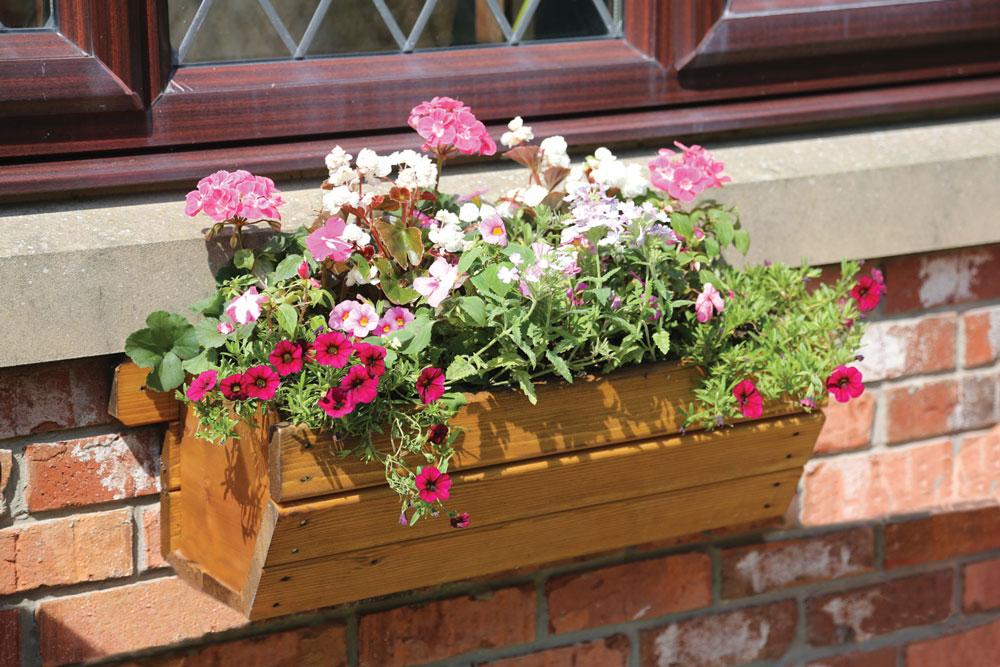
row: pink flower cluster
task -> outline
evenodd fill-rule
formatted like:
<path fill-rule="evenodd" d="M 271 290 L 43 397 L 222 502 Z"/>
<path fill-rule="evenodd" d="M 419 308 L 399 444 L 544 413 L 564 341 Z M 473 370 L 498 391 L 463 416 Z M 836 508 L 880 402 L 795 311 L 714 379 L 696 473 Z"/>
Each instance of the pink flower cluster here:
<path fill-rule="evenodd" d="M 689 147 L 675 141 L 675 145 L 683 151 L 678 160 L 674 152 L 668 149 L 660 149 L 658 156 L 648 163 L 651 174 L 651 181 L 655 187 L 667 192 L 670 196 L 684 202 L 692 202 L 698 194 L 711 187 L 720 187 L 731 180 L 728 176 L 722 174 L 724 167 L 722 163 L 715 160 L 710 152 L 697 145 Z"/>
<path fill-rule="evenodd" d="M 881 296 L 887 292 L 882 273 L 877 269 L 872 269 L 871 273 L 871 277 L 861 277 L 851 291 L 851 295 L 857 303 L 859 310 L 863 312 L 872 310 L 880 304 Z"/>
<path fill-rule="evenodd" d="M 221 222 L 235 218 L 241 218 L 251 221 L 266 219 L 281 220 L 277 208 L 284 203 L 272 180 L 263 176 L 255 176 L 243 169 L 232 172 L 221 170 L 199 180 L 196 190 L 187 193 L 185 212 L 188 216 L 194 216 L 201 211 L 217 222 Z"/>
<path fill-rule="evenodd" d="M 435 97 L 431 100 L 423 102 L 412 109 L 408 122 L 424 140 L 422 150 L 444 156 L 452 147 L 465 155 L 494 155 L 497 147 L 485 127 L 462 102 L 449 97 Z"/>

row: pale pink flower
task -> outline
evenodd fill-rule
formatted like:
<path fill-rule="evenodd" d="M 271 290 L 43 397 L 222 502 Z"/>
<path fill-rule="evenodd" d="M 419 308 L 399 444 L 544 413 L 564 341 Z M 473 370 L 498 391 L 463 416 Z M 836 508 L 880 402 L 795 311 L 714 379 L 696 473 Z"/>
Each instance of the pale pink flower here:
<path fill-rule="evenodd" d="M 272 180 L 262 176 L 254 176 L 243 169 L 232 173 L 221 170 L 199 180 L 196 190 L 189 192 L 186 198 L 185 213 L 191 217 L 202 211 L 218 223 L 238 216 L 253 221 L 265 218 L 281 219 L 277 209 L 284 203 Z"/>
<path fill-rule="evenodd" d="M 410 310 L 401 306 L 397 306 L 387 310 L 383 317 L 379 320 L 376 332 L 380 335 L 385 335 L 394 331 L 403 329 L 408 323 L 413 321 L 414 317 Z"/>
<path fill-rule="evenodd" d="M 218 332 L 223 335 L 227 335 L 233 332 L 235 328 L 233 324 L 229 321 L 221 320 L 217 326 Z"/>
<path fill-rule="evenodd" d="M 491 155 L 495 153 L 496 146 L 483 124 L 475 118 L 470 109 L 459 101 L 448 97 L 436 97 L 430 101 L 421 103 L 412 109 L 408 122 L 425 141 L 421 148 L 426 151 L 433 151 L 443 154 L 453 148 L 464 154 L 474 154 Z"/>
<path fill-rule="evenodd" d="M 732 179 L 722 174 L 724 166 L 713 158 L 710 152 L 697 145 L 688 147 L 675 141 L 676 146 L 684 151 L 678 158 L 672 150 L 660 149 L 658 156 L 649 162 L 652 183 L 656 187 L 667 192 L 673 198 L 686 202 L 693 201 L 698 194 L 711 187 L 718 187 Z"/>
<path fill-rule="evenodd" d="M 430 276 L 414 278 L 413 289 L 427 298 L 428 302 L 432 307 L 436 307 L 448 296 L 458 277 L 458 269 L 443 258 L 438 257 L 429 269 Z"/>
<path fill-rule="evenodd" d="M 501 218 L 497 215 L 493 215 L 485 218 L 479 223 L 478 228 L 485 243 L 499 245 L 504 248 L 508 241 L 505 227 Z"/>
<path fill-rule="evenodd" d="M 356 307 L 350 310 L 347 320 L 344 322 L 345 330 L 350 332 L 354 336 L 359 339 L 367 337 L 376 327 L 378 323 L 378 315 L 374 307 L 367 303 L 361 302 L 356 302 Z"/>
<path fill-rule="evenodd" d="M 351 256 L 352 244 L 342 238 L 346 225 L 345 221 L 338 217 L 327 218 L 325 225 L 312 232 L 307 238 L 306 243 L 307 248 L 316 260 L 321 262 L 330 257 L 337 261 L 343 261 Z"/>
<path fill-rule="evenodd" d="M 267 295 L 259 295 L 255 286 L 242 295 L 233 299 L 227 307 L 225 313 L 233 322 L 243 325 L 256 321 L 260 317 L 261 311 L 260 305 L 269 299 Z"/>
<path fill-rule="evenodd" d="M 715 310 L 722 312 L 724 303 L 718 290 L 712 284 L 708 283 L 704 285 L 703 290 L 697 297 L 696 302 L 697 320 L 703 323 L 708 321 L 714 314 Z"/>

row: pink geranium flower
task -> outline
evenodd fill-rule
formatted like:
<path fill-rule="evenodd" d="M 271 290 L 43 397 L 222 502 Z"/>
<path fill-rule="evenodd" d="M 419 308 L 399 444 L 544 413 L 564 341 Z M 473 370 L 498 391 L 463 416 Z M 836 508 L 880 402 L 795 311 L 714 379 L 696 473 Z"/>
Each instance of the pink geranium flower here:
<path fill-rule="evenodd" d="M 232 173 L 221 170 L 200 180 L 197 185 L 197 189 L 187 193 L 186 200 L 185 213 L 190 216 L 195 216 L 199 212 L 203 212 L 218 223 L 237 217 L 252 221 L 264 218 L 280 219 L 277 208 L 284 204 L 272 180 L 262 176 L 255 176 L 243 169 Z"/>
<path fill-rule="evenodd" d="M 675 141 L 675 145 L 683 151 L 679 159 L 673 151 L 666 149 L 660 149 L 658 156 L 648 163 L 651 174 L 651 181 L 655 187 L 665 191 L 673 198 L 686 202 L 694 201 L 695 197 L 707 188 L 718 187 L 732 179 L 722 174 L 724 168 L 722 164 L 714 159 L 710 152 L 697 145 L 689 147 Z"/>
<path fill-rule="evenodd" d="M 438 500 L 447 500 L 450 496 L 450 489 L 451 483 L 450 476 L 445 473 L 441 473 L 437 467 L 433 466 L 425 466 L 415 479 L 416 486 L 419 491 L 420 497 L 424 502 L 432 503 Z"/>
<path fill-rule="evenodd" d="M 209 370 L 201 373 L 193 380 L 186 394 L 187 398 L 193 402 L 197 402 L 202 400 L 206 394 L 216 386 L 218 375 L 217 370 Z"/>
<path fill-rule="evenodd" d="M 422 295 L 426 297 L 429 305 L 436 308 L 448 296 L 458 277 L 458 268 L 439 256 L 429 268 L 429 276 L 414 278 L 413 289 Z"/>
<path fill-rule="evenodd" d="M 863 393 L 864 389 L 861 372 L 855 368 L 841 365 L 835 369 L 833 373 L 827 381 L 827 388 L 830 393 L 834 394 L 835 399 L 839 402 L 843 403 L 859 396 Z"/>
<path fill-rule="evenodd" d="M 327 219 L 323 227 L 318 228 L 307 237 L 306 246 L 316 261 L 321 262 L 331 257 L 334 261 L 343 261 L 350 257 L 352 249 L 352 243 L 341 238 L 347 225 L 344 220 L 338 217 L 332 217 Z"/>
<path fill-rule="evenodd" d="M 236 373 L 223 379 L 220 384 L 220 389 L 224 397 L 228 400 L 244 400 L 248 398 L 246 387 L 246 383 L 242 374 Z"/>
<path fill-rule="evenodd" d="M 295 343 L 287 340 L 282 340 L 275 347 L 269 355 L 268 360 L 281 377 L 301 370 L 303 366 L 303 351 L 301 347 Z"/>
<path fill-rule="evenodd" d="M 459 528 L 459 529 L 468 527 L 470 523 L 470 515 L 467 513 L 462 513 L 450 518 L 450 523 L 453 528 Z"/>
<path fill-rule="evenodd" d="M 270 367 L 266 365 L 259 365 L 249 368 L 243 375 L 243 379 L 246 393 L 251 398 L 255 398 L 265 401 L 272 399 L 280 383 L 279 375 Z"/>
<path fill-rule="evenodd" d="M 697 297 L 696 302 L 697 320 L 702 323 L 707 322 L 714 314 L 714 310 L 722 311 L 724 303 L 720 293 L 711 283 L 705 283 L 703 290 Z"/>
<path fill-rule="evenodd" d="M 379 377 L 369 373 L 368 369 L 363 365 L 355 365 L 349 371 L 347 375 L 341 380 L 341 388 L 348 392 L 350 400 L 355 403 L 369 403 L 375 399 L 377 395 L 377 389 L 379 381 Z"/>
<path fill-rule="evenodd" d="M 319 400 L 318 404 L 331 418 L 338 418 L 347 414 L 353 411 L 355 404 L 351 399 L 349 393 L 340 387 L 331 387 L 323 398 Z"/>
<path fill-rule="evenodd" d="M 506 230 L 502 220 L 499 215 L 492 215 L 483 219 L 478 225 L 478 229 L 485 243 L 499 245 L 506 248 L 508 241 Z"/>
<path fill-rule="evenodd" d="M 437 400 L 444 394 L 445 382 L 445 377 L 444 373 L 441 369 L 433 367 L 428 367 L 423 369 L 416 383 L 416 388 L 419 396 L 424 404 L 430 404 Z"/>
<path fill-rule="evenodd" d="M 268 300 L 268 295 L 259 295 L 256 286 L 250 288 L 244 294 L 233 299 L 227 307 L 225 313 L 233 322 L 243 325 L 256 321 L 260 317 L 261 311 L 261 304 Z"/>
<path fill-rule="evenodd" d="M 736 385 L 733 391 L 733 395 L 737 398 L 739 408 L 743 417 L 752 419 L 760 417 L 763 413 L 762 398 L 754 384 L 749 380 L 745 380 Z"/>
<path fill-rule="evenodd" d="M 318 335 L 311 346 L 312 358 L 320 365 L 343 368 L 346 364 L 354 349 L 352 344 L 344 334 L 339 332 L 331 332 Z"/>
<path fill-rule="evenodd" d="M 493 155 L 496 151 L 496 146 L 485 127 L 462 102 L 448 97 L 436 97 L 412 108 L 408 123 L 425 140 L 421 149 L 443 155 L 454 149 L 465 154 Z"/>
<path fill-rule="evenodd" d="M 863 312 L 872 310 L 880 304 L 881 295 L 888 292 L 883 280 L 882 273 L 878 270 L 873 268 L 871 277 L 861 277 L 851 291 L 851 295 L 857 303 L 859 310 Z"/>
<path fill-rule="evenodd" d="M 386 354 L 386 350 L 379 346 L 361 342 L 354 344 L 356 355 L 371 375 L 379 377 L 385 374 L 385 366 L 384 361 Z"/>

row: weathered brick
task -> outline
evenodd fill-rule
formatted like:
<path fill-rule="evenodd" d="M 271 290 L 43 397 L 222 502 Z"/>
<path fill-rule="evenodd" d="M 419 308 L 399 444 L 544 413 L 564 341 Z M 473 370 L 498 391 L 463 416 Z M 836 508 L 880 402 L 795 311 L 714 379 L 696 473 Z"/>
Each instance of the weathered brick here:
<path fill-rule="evenodd" d="M 916 446 L 808 462 L 802 482 L 801 520 L 804 525 L 823 525 L 879 517 L 895 513 L 910 512 L 944 506 L 953 499 L 952 468 L 952 446 L 950 441 L 940 441 Z"/>
<path fill-rule="evenodd" d="M 910 320 L 878 322 L 870 324 L 866 330 L 859 351 L 865 358 L 857 364 L 866 382 L 871 382 L 913 375 L 954 369 L 956 365 L 956 341 L 957 315 L 953 313 L 942 313 Z"/>
<path fill-rule="evenodd" d="M 8 552 L 5 558 L 10 557 L 9 548 L 13 547 L 13 558 L 4 570 L 10 568 L 6 576 L 0 571 L 0 595 L 43 587 L 124 577 L 132 574 L 132 524 L 129 509 L 109 512 L 81 515 L 73 517 L 18 525 L 0 531 L 0 554 Z"/>
<path fill-rule="evenodd" d="M 535 639 L 536 596 L 533 585 L 498 590 L 484 596 L 452 598 L 416 606 L 399 608 L 361 617 L 358 629 L 358 659 L 360 667 L 400 667 L 434 661 L 475 650 L 526 643 Z"/>
<path fill-rule="evenodd" d="M 953 575 L 949 570 L 906 578 L 848 591 L 821 595 L 808 599 L 806 611 L 808 641 L 814 645 L 832 645 L 866 640 L 874 636 L 890 633 L 904 628 L 941 622 L 952 613 Z"/>
<path fill-rule="evenodd" d="M 964 567 L 963 584 L 963 612 L 970 613 L 988 611 L 1000 608 L 1000 558 L 986 561 L 968 564 Z"/>
<path fill-rule="evenodd" d="M 27 473 L 26 500 L 31 511 L 37 511 L 89 504 L 153 494 L 159 492 L 158 462 L 159 450 L 162 443 L 162 430 L 158 427 L 145 427 L 116 434 L 79 439 L 55 443 L 37 443 L 28 445 L 24 456 Z"/>
<path fill-rule="evenodd" d="M 632 621 L 705 606 L 711 603 L 711 562 L 706 554 L 692 553 L 645 561 L 636 562 L 585 572 L 574 573 L 553 578 L 546 586 L 549 614 L 549 630 L 553 633 L 569 632 L 599 626 Z"/>
<path fill-rule="evenodd" d="M 773 660 L 780 659 L 787 651 L 795 635 L 797 618 L 796 601 L 788 600 L 766 605 L 694 618 L 643 631 L 640 635 L 641 663 L 644 667 L 700 667 L 737 665 L 764 659 Z"/>
<path fill-rule="evenodd" d="M 40 601 L 36 611 L 36 622 L 42 662 L 46 667 L 71 663 L 152 647 L 161 646 L 244 625 L 248 622 L 243 616 L 178 579 L 170 577 L 90 593 Z"/>
<path fill-rule="evenodd" d="M 3 517 L 7 512 L 7 499 L 6 494 L 10 479 L 13 466 L 13 456 L 11 450 L 0 449 L 0 517 Z"/>
<path fill-rule="evenodd" d="M 889 568 L 924 562 L 934 562 L 957 556 L 975 553 L 1000 548 L 1000 508 L 992 507 L 966 512 L 942 514 L 901 523 L 887 525 L 884 530 L 884 565 Z"/>
<path fill-rule="evenodd" d="M 0 610 L 0 667 L 21 667 L 21 641 L 20 612 L 16 609 Z"/>
<path fill-rule="evenodd" d="M 112 420 L 106 410 L 110 386 L 109 358 L 101 357 L 81 360 L 13 367 L 0 370 L 0 439 L 48 431 L 108 423 Z"/>
<path fill-rule="evenodd" d="M 477 663 L 477 667 L 626 667 L 629 655 L 629 640 L 623 635 L 614 635 L 603 639 L 586 642 L 570 646 L 559 647 L 525 655 L 503 659 L 486 663 Z"/>
<path fill-rule="evenodd" d="M 865 392 L 860 396 L 846 403 L 840 403 L 831 400 L 823 409 L 826 419 L 813 451 L 814 454 L 822 454 L 847 451 L 863 448 L 869 445 L 874 415 L 875 401 L 872 392 Z"/>
<path fill-rule="evenodd" d="M 946 380 L 918 384 L 913 386 L 887 388 L 884 393 L 887 410 L 887 439 L 890 444 L 926 438 L 956 430 L 957 425 L 955 417 L 959 402 L 958 383 L 954 380 Z"/>
<path fill-rule="evenodd" d="M 995 667 L 1000 664 L 1000 622 L 995 622 L 990 624 L 947 636 L 913 643 L 905 648 L 906 667 Z"/>
<path fill-rule="evenodd" d="M 994 307 L 985 308 L 968 311 L 963 315 L 965 334 L 965 367 L 970 368 L 995 362 L 1000 356 L 1000 307 Z"/>
<path fill-rule="evenodd" d="M 829 657 L 807 663 L 801 667 L 897 667 L 897 647 L 887 647 L 880 650 L 848 653 Z"/>
<path fill-rule="evenodd" d="M 154 506 L 143 510 L 142 515 L 144 543 L 145 564 L 144 570 L 169 566 L 162 555 L 160 544 L 160 533 L 161 527 L 159 506 Z"/>
<path fill-rule="evenodd" d="M 870 571 L 874 566 L 874 536 L 871 528 L 864 527 L 815 537 L 726 549 L 722 551 L 722 597 L 737 598 L 828 579 L 834 579 Z"/>
<path fill-rule="evenodd" d="M 987 246 L 900 257 L 886 260 L 884 270 L 888 293 L 883 297 L 884 311 L 888 314 L 920 310 L 943 305 L 964 303 L 1000 297 L 1000 245 Z"/>
<path fill-rule="evenodd" d="M 979 436 L 962 437 L 960 449 L 955 457 L 955 493 L 957 501 L 996 501 L 997 491 L 1000 486 L 1000 425 L 986 434 Z"/>
<path fill-rule="evenodd" d="M 243 667 L 347 667 L 345 627 L 339 623 L 327 623 L 319 626 L 301 628 L 202 647 L 190 648 L 144 658 L 140 661 L 121 664 L 117 667 L 223 667 L 229 665 L 239 665 Z"/>
<path fill-rule="evenodd" d="M 962 377 L 959 386 L 959 399 L 958 408 L 952 418 L 952 428 L 956 430 L 967 430 L 990 427 L 997 423 L 996 399 L 997 387 L 997 375 L 990 373 Z"/>

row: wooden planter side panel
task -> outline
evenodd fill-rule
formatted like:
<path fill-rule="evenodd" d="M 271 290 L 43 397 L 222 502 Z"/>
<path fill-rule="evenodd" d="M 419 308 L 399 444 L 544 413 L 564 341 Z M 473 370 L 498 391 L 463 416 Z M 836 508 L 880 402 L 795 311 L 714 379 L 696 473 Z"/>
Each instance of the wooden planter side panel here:
<path fill-rule="evenodd" d="M 161 554 L 165 558 L 175 549 L 179 547 L 180 519 L 180 447 L 183 436 L 183 421 L 175 421 L 169 423 L 165 432 L 160 458 L 160 483 L 161 529 L 160 544 Z"/>
<path fill-rule="evenodd" d="M 821 412 L 812 413 L 744 424 L 735 428 L 609 446 L 452 474 L 454 496 L 449 505 L 456 510 L 470 512 L 475 531 L 490 525 L 615 501 L 804 466 L 824 420 Z M 455 532 L 447 521 L 430 520 L 405 528 L 386 523 L 400 509 L 396 494 L 384 486 L 340 494 L 312 502 L 279 505 L 278 519 L 265 567 L 369 548 L 388 543 L 402 543 Z"/>
<path fill-rule="evenodd" d="M 145 381 L 150 369 L 141 367 L 129 362 L 118 365 L 114 372 L 108 412 L 128 427 L 177 420 L 179 411 L 180 402 L 176 400 L 173 392 L 155 392 L 146 388 Z"/>

